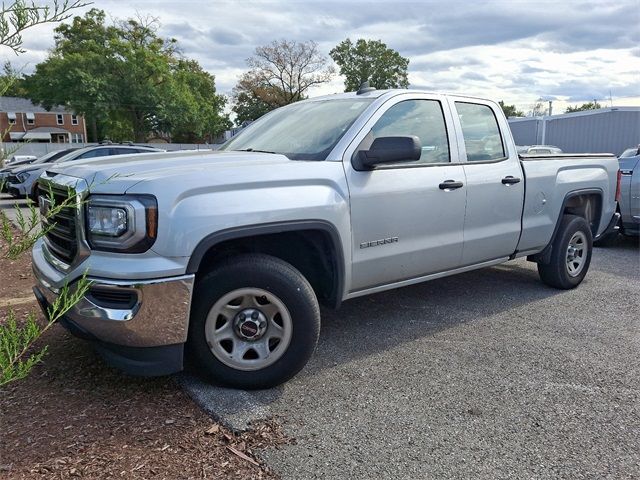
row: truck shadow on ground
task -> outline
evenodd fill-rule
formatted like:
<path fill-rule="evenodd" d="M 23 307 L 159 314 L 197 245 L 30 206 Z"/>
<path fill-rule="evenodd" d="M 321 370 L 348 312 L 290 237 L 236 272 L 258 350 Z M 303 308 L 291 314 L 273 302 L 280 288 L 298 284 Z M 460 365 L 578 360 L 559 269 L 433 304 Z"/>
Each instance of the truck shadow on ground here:
<path fill-rule="evenodd" d="M 563 293 L 541 284 L 534 264 L 520 262 L 483 269 L 360 298 L 345 302 L 339 311 L 323 310 L 321 337 L 315 355 L 305 373 L 312 374 L 319 369 L 350 361 L 357 357 L 390 349 L 419 338 L 436 334 L 440 331 L 466 323 L 485 319 L 507 310 L 516 310 L 520 306 Z"/>
<path fill-rule="evenodd" d="M 378 354 L 423 337 L 430 336 L 465 323 L 483 320 L 507 310 L 517 311 L 520 306 L 564 293 L 541 284 L 534 264 L 520 261 L 508 264 L 479 270 L 351 300 L 344 303 L 339 310 L 322 309 L 321 335 L 314 355 L 303 371 L 292 381 L 303 384 L 306 378 L 365 356 Z M 203 408 L 223 422 L 237 414 L 242 417 L 248 411 L 262 409 L 280 398 L 287 384 L 268 390 L 249 392 L 225 389 L 208 385 L 191 370 L 178 379 L 185 389 Z M 514 321 L 520 320 L 514 314 Z"/>

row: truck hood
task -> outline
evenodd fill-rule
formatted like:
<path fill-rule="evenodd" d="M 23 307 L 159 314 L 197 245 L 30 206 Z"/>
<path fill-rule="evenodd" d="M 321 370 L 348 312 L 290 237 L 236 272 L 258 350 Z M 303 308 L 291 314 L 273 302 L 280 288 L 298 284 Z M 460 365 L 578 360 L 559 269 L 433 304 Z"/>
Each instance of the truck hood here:
<path fill-rule="evenodd" d="M 222 152 L 210 151 L 186 151 L 112 156 L 86 160 L 72 161 L 52 165 L 46 172 L 59 173 L 86 181 L 92 193 L 123 194 L 133 187 L 143 182 L 152 182 L 156 180 L 169 181 L 177 183 L 191 183 L 196 179 L 220 177 L 226 172 L 241 170 L 254 172 L 258 169 L 263 175 L 275 165 L 293 163 L 285 155 L 253 152 Z"/>

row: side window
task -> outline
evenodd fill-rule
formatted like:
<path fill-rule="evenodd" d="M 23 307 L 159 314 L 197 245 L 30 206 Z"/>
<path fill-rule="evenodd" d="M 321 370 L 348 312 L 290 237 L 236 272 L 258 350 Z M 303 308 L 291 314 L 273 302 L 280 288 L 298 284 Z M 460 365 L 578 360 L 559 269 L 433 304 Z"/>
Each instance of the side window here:
<path fill-rule="evenodd" d="M 111 149 L 112 153 L 110 154 L 114 155 L 133 154 L 139 153 L 141 152 L 137 149 L 131 148 L 113 148 Z"/>
<path fill-rule="evenodd" d="M 450 162 L 449 144 L 442 107 L 439 101 L 431 100 L 407 100 L 393 106 L 383 114 L 373 127 L 365 142 L 369 145 L 376 138 L 388 136 L 406 136 L 415 135 L 420 139 L 422 150 L 420 160 L 407 162 L 406 165 L 443 163 Z"/>
<path fill-rule="evenodd" d="M 460 102 L 455 102 L 456 108 L 460 121 L 466 149 L 467 157 L 467 161 L 471 162 L 476 161 L 499 160 L 506 156 L 500 132 L 495 114 L 491 108 L 485 105 Z"/>
<path fill-rule="evenodd" d="M 101 149 L 95 149 L 84 153 L 76 158 L 77 159 L 83 159 L 92 158 L 109 155 L 108 149 L 104 148 L 99 148 Z"/>

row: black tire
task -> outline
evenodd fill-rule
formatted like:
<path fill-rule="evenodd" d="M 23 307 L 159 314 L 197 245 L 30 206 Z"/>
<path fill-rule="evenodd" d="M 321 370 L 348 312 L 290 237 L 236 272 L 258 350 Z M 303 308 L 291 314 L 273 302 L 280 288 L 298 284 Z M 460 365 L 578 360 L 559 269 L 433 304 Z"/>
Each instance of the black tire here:
<path fill-rule="evenodd" d="M 234 257 L 216 267 L 197 282 L 194 290 L 187 346 L 187 354 L 196 365 L 213 382 L 227 386 L 245 389 L 259 389 L 268 388 L 281 384 L 294 376 L 306 365 L 314 350 L 319 336 L 320 324 L 320 312 L 317 299 L 311 286 L 304 276 L 290 264 L 277 258 L 260 254 L 247 254 Z M 291 318 L 292 331 L 289 343 L 281 357 L 273 363 L 258 370 L 247 371 L 231 367 L 217 358 L 207 341 L 205 330 L 207 316 L 218 300 L 230 292 L 249 288 L 255 288 L 264 290 L 276 296 L 285 306 Z"/>
<path fill-rule="evenodd" d="M 538 270 L 541 280 L 546 284 L 555 288 L 562 289 L 570 289 L 574 288 L 580 284 L 584 278 L 589 268 L 592 252 L 593 243 L 591 231 L 588 224 L 584 218 L 574 215 L 564 215 L 561 220 L 559 228 L 552 244 L 552 250 L 549 263 L 538 262 Z M 578 231 L 583 234 L 585 242 L 585 250 L 581 268 L 578 273 L 574 275 L 570 274 L 567 258 L 570 241 Z"/>

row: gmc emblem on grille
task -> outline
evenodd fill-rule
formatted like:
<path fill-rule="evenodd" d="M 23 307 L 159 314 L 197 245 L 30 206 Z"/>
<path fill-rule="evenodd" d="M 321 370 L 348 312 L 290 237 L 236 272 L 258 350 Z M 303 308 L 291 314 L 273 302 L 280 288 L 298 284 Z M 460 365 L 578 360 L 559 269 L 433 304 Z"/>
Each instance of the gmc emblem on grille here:
<path fill-rule="evenodd" d="M 39 209 L 42 216 L 45 217 L 48 215 L 50 208 L 50 200 L 42 196 L 39 196 Z"/>

